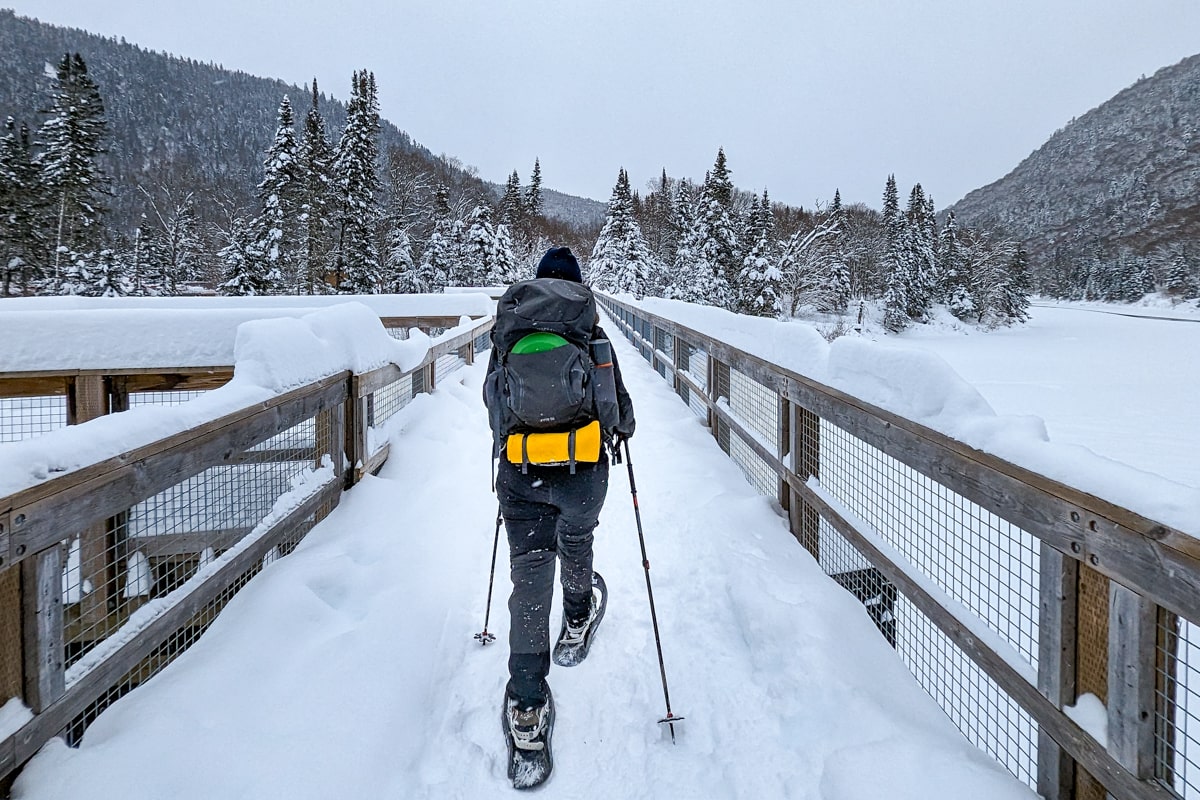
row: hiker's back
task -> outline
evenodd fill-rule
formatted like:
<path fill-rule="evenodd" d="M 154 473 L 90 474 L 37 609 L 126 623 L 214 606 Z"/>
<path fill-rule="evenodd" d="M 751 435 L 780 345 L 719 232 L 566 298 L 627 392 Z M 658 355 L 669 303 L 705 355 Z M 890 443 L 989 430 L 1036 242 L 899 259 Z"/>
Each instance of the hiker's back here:
<path fill-rule="evenodd" d="M 492 336 L 498 367 L 489 374 L 484 395 L 492 418 L 493 431 L 501 438 L 517 433 L 568 431 L 579 428 L 597 419 L 593 391 L 593 364 L 589 347 L 598 317 L 595 298 L 590 289 L 576 282 L 551 278 L 537 278 L 512 285 L 499 301 Z"/>

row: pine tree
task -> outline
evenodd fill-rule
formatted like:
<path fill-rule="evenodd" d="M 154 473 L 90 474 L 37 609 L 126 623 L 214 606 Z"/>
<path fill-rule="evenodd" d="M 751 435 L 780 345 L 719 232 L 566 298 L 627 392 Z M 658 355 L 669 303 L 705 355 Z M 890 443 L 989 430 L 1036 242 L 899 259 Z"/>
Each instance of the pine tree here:
<path fill-rule="evenodd" d="M 297 256 L 301 246 L 299 227 L 300 207 L 303 185 L 297 158 L 298 149 L 294 129 L 294 116 L 289 98 L 285 94 L 278 109 L 278 126 L 273 142 L 267 151 L 264 163 L 264 177 L 257 188 L 261 212 L 252 224 L 255 240 L 251 253 L 255 257 L 263 259 L 262 271 L 270 275 L 278 274 L 279 288 L 285 293 L 294 294 L 305 281 L 297 273 Z"/>
<path fill-rule="evenodd" d="M 325 122 L 318 106 L 319 95 L 317 81 L 313 78 L 311 105 L 305 117 L 303 136 L 298 146 L 297 159 L 299 188 L 300 231 L 301 242 L 297 252 L 296 265 L 301 292 L 308 294 L 324 293 L 329 288 L 324 276 L 329 255 L 332 224 L 333 184 L 330 172 L 334 152 L 329 142 Z"/>
<path fill-rule="evenodd" d="M 106 136 L 106 124 L 103 105 L 97 86 L 89 75 L 82 55 L 65 55 L 57 68 L 56 85 L 48 118 L 40 130 L 38 143 L 43 147 L 36 160 L 41 172 L 41 181 L 53 203 L 54 223 L 54 251 L 53 260 L 55 279 L 60 278 L 62 255 L 94 248 L 101 239 L 100 217 L 103 212 L 101 199 L 105 192 L 103 175 L 96 159 L 104 152 L 103 143 Z"/>
<path fill-rule="evenodd" d="M 850 272 L 846 250 L 847 231 L 847 216 L 842 206 L 839 190 L 835 189 L 834 199 L 830 206 L 828 217 L 831 229 L 828 248 L 830 252 L 825 292 L 828 298 L 829 310 L 840 313 L 846 311 L 852 292 Z"/>
<path fill-rule="evenodd" d="M 448 191 L 446 185 L 439 185 L 436 189 L 432 208 L 433 222 L 433 230 L 425 246 L 420 263 L 421 283 L 428 287 L 427 291 L 440 292 L 446 285 L 460 285 L 454 282 L 457 271 L 458 253 L 452 234 L 453 219 L 448 200 Z"/>
<path fill-rule="evenodd" d="M 906 211 L 900 254 L 902 261 L 900 273 L 906 282 L 907 312 L 910 318 L 917 320 L 925 320 L 933 300 L 933 285 L 936 266 L 927 203 L 921 184 L 917 183 L 912 189 Z"/>
<path fill-rule="evenodd" d="M 498 223 L 511 227 L 521 225 L 525 217 L 526 211 L 522 195 L 519 176 L 515 169 L 508 178 L 505 191 L 500 202 L 498 217 Z"/>
<path fill-rule="evenodd" d="M 353 74 L 351 97 L 347 105 L 347 124 L 335 153 L 333 173 L 336 181 L 338 240 L 333 256 L 333 270 L 339 292 L 357 294 L 378 293 L 381 283 L 381 273 L 374 238 L 379 222 L 378 196 L 380 188 L 378 169 L 378 144 L 379 116 L 374 75 L 363 70 Z"/>
<path fill-rule="evenodd" d="M 952 210 L 948 215 L 946 224 L 942 230 L 938 272 L 940 280 L 937 290 L 938 297 L 948 306 L 951 313 L 960 319 L 967 319 L 975 314 L 975 303 L 971 291 L 971 277 L 968 270 L 968 263 L 963 254 L 958 237 L 958 228 L 955 214 Z"/>
<path fill-rule="evenodd" d="M 57 294 L 68 296 L 94 296 L 94 280 L 90 263 L 91 254 L 72 251 L 66 254 L 66 259 L 60 264 L 60 275 L 57 284 Z"/>
<path fill-rule="evenodd" d="M 713 278 L 707 282 L 711 284 L 712 292 L 707 296 L 712 304 L 725 308 L 732 308 L 735 304 L 733 287 L 740 271 L 739 244 L 732 216 L 732 185 L 723 149 L 719 149 L 713 170 L 707 174 L 701 193 L 699 223 L 699 251 L 696 255 L 703 266 L 698 267 L 702 273 L 711 271 Z"/>
<path fill-rule="evenodd" d="M 885 284 L 883 299 L 884 309 L 884 327 L 891 332 L 898 332 L 909 325 L 909 310 L 912 306 L 907 290 L 911 284 L 903 253 L 906 223 L 905 218 L 900 215 L 897 188 L 894 175 L 889 175 L 885 187 L 882 216 L 885 238 L 885 245 L 882 267 Z"/>
<path fill-rule="evenodd" d="M 385 270 L 387 277 L 385 286 L 387 293 L 421 293 L 429 290 L 422 283 L 420 274 L 414 261 L 411 238 L 406 230 L 400 227 L 394 227 L 388 235 Z"/>
<path fill-rule="evenodd" d="M 104 249 L 96 256 L 94 266 L 91 273 L 92 284 L 89 293 L 95 296 L 108 297 L 122 297 L 131 294 L 132 288 L 128 275 L 129 266 L 122 257 L 112 249 Z"/>
<path fill-rule="evenodd" d="M 739 313 L 771 317 L 778 315 L 781 309 L 779 294 L 782 275 L 776 260 L 776 248 L 774 238 L 774 224 L 768 192 L 764 189 L 761 201 L 756 197 L 753 201 L 745 234 L 745 241 L 750 242 L 750 249 L 743 260 L 737 283 Z"/>
<path fill-rule="evenodd" d="M 0 286 L 0 297 L 7 297 L 15 287 L 22 294 L 28 293 L 34 280 L 39 277 L 44 264 L 45 236 L 39 222 L 40 213 L 45 207 L 44 197 L 33 157 L 29 129 L 23 123 L 18 130 L 14 118 L 8 116 L 5 126 L 5 135 L 0 141 L 0 269 L 3 275 L 3 282 Z"/>
<path fill-rule="evenodd" d="M 234 219 L 224 234 L 226 243 L 218 255 L 224 268 L 224 280 L 218 287 L 223 294 L 237 296 L 258 296 L 271 294 L 277 285 L 273 277 L 262 270 L 266 261 L 253 252 L 253 234 L 248 224 L 240 219 Z"/>
<path fill-rule="evenodd" d="M 1030 282 L 1027 252 L 1021 247 L 1017 247 L 1007 265 L 1007 274 L 999 311 L 1010 323 L 1026 321 L 1029 317 L 1028 310 L 1029 306 Z"/>
<path fill-rule="evenodd" d="M 1166 293 L 1172 295 L 1186 299 L 1196 296 L 1200 291 L 1186 254 L 1181 248 L 1174 255 L 1169 266 L 1164 288 Z"/>
<path fill-rule="evenodd" d="M 540 217 L 543 210 L 542 179 L 539 159 L 535 158 L 535 162 L 526 196 L 525 207 L 530 218 L 536 219 Z"/>
<path fill-rule="evenodd" d="M 589 277 L 593 287 L 606 292 L 632 294 L 639 298 L 644 295 L 649 275 L 657 271 L 652 253 L 646 243 L 634 213 L 634 200 L 626 170 L 621 169 L 609 203 L 604 225 L 597 239 L 588 263 Z"/>
<path fill-rule="evenodd" d="M 492 223 L 492 210 L 485 203 L 475 207 L 469 219 L 470 224 L 466 231 L 463 247 L 462 273 L 461 278 L 466 286 L 477 286 L 492 285 L 493 280 L 500 281 L 501 277 L 497 275 L 497 247 L 495 229 Z"/>

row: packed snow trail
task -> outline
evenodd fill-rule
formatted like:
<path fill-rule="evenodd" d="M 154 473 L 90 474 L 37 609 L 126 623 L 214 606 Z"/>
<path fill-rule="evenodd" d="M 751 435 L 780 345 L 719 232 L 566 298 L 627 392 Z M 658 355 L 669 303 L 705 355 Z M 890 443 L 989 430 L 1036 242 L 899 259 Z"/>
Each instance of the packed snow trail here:
<path fill-rule="evenodd" d="M 489 434 L 480 395 L 482 361 L 413 401 L 394 426 L 391 458 L 378 478 L 366 478 L 290 556 L 272 564 L 234 599 L 200 642 L 143 687 L 118 702 L 92 725 L 77 751 L 53 741 L 28 765 L 15 790 L 20 800 L 210 798 L 468 798 L 513 796 L 506 777 L 499 710 L 506 678 L 508 563 L 502 543 L 490 626 L 499 641 L 483 648 L 471 636 L 482 629 L 496 502 L 489 490 Z M 609 609 L 586 662 L 572 669 L 552 667 L 549 679 L 556 697 L 555 773 L 539 794 L 547 798 L 799 798 L 815 800 L 1029 799 L 1034 794 L 964 740 L 908 673 L 854 599 L 821 573 L 767 500 L 757 495 L 698 420 L 622 339 L 616 348 L 639 420 L 631 443 L 673 707 L 687 717 L 673 746 L 655 722 L 665 711 L 625 466 L 614 466 L 596 540 L 596 565 L 609 583 Z"/>

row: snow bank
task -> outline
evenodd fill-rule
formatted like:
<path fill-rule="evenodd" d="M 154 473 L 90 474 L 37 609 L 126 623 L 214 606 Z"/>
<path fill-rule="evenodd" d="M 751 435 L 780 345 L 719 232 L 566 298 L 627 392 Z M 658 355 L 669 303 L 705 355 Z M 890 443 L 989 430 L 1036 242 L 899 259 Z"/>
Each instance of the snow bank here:
<path fill-rule="evenodd" d="M 621 300 L 677 322 L 740 349 L 935 430 L 964 443 L 1200 538 L 1200 490 L 1104 457 L 1080 446 L 1051 442 L 1042 419 L 1034 416 L 997 415 L 982 395 L 937 354 L 910 345 L 875 342 L 849 335 L 828 344 L 811 325 L 734 314 L 720 309 L 658 299 L 633 300 L 622 296 Z"/>
<path fill-rule="evenodd" d="M 0 340 L 6 344 L 0 355 L 0 372 L 228 366 L 234 363 L 237 326 L 249 320 L 305 316 L 317 309 L 333 308 L 348 302 L 361 304 L 377 317 L 435 316 L 476 317 L 493 315 L 496 303 L 485 294 L 461 294 L 451 295 L 213 298 L 92 298 L 58 297 L 9 299 L 0 304 Z"/>
<path fill-rule="evenodd" d="M 313 311 L 301 316 L 251 320 L 237 327 L 234 345 L 234 378 L 226 385 L 186 403 L 172 406 L 140 406 L 119 414 L 108 415 L 79 426 L 67 426 L 38 437 L 0 445 L 0 498 L 50 478 L 86 466 L 267 400 L 276 395 L 345 370 L 364 371 L 394 362 L 404 370 L 421 363 L 432 341 L 424 335 L 396 341 L 387 334 L 373 310 L 355 301 Z M 468 320 L 442 336 L 451 337 L 471 327 Z"/>

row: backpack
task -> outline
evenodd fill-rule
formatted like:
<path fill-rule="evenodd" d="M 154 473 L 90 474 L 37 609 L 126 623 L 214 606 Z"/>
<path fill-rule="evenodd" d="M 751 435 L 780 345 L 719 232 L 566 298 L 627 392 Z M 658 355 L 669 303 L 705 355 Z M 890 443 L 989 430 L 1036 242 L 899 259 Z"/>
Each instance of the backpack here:
<path fill-rule="evenodd" d="M 543 278 L 520 282 L 511 286 L 500 299 L 491 336 L 498 367 L 490 373 L 484 391 L 493 430 L 498 442 L 514 434 L 575 431 L 598 419 L 606 433 L 616 424 L 615 392 L 610 403 L 605 379 L 611 380 L 611 358 L 598 365 L 593 359 L 593 334 L 598 318 L 596 299 L 588 287 L 572 281 Z M 601 386 L 598 407 L 596 386 Z"/>

